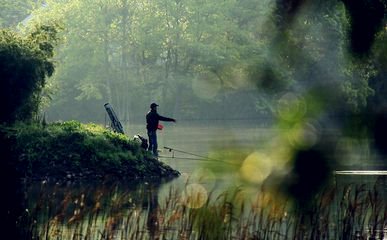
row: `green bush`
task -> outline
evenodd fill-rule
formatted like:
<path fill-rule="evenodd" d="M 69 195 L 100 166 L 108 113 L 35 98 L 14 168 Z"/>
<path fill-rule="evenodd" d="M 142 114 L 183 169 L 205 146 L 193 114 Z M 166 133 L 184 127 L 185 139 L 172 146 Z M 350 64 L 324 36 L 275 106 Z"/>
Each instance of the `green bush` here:
<path fill-rule="evenodd" d="M 56 27 L 50 26 L 42 26 L 38 28 L 27 37 L 23 37 L 9 30 L 0 30 L 0 100 L 3 104 L 0 116 L 0 123 L 12 123 L 16 121 L 21 121 L 30 120 L 37 115 L 38 110 L 41 99 L 41 92 L 44 87 L 46 82 L 46 78 L 52 75 L 54 71 L 54 65 L 51 59 L 53 56 L 53 46 L 57 40 L 57 34 Z"/>
<path fill-rule="evenodd" d="M 15 163 L 18 171 L 26 177 L 41 178 L 47 177 L 62 178 L 87 177 L 101 177 L 109 175 L 115 177 L 161 177 L 176 176 L 178 173 L 155 159 L 136 142 L 129 139 L 125 135 L 112 132 L 96 124 L 83 124 L 73 121 L 54 123 L 44 126 L 37 124 L 18 123 L 10 127 L 6 127 L 7 137 L 15 143 L 12 147 L 11 151 L 16 156 L 17 162 Z"/>

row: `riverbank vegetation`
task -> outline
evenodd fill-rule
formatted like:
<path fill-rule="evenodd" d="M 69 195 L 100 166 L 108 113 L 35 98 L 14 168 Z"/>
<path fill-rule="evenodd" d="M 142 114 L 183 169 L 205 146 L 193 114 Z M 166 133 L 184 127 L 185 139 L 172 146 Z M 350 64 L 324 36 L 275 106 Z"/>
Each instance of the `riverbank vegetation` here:
<path fill-rule="evenodd" d="M 2 127 L 0 131 L 0 153 L 1 159 L 0 163 L 1 189 L 8 194 L 3 198 L 4 202 L 0 208 L 1 216 L 5 219 L 3 228 L 5 235 L 19 239 L 20 229 L 17 229 L 16 223 L 23 211 L 22 200 L 24 198 L 20 178 L 22 177 L 16 167 L 18 160 L 18 156 L 11 151 L 15 143 L 7 136 L 5 128 L 11 128 L 17 122 L 32 122 L 39 114 L 40 107 L 45 95 L 44 89 L 47 82 L 47 78 L 53 74 L 55 66 L 53 59 L 52 61 L 54 47 L 58 38 L 56 28 L 52 26 L 37 26 L 28 34 L 22 35 L 18 32 L 7 29 L 0 29 L 0 100 L 2 104 L 2 108 L 0 112 L 0 123 Z"/>
<path fill-rule="evenodd" d="M 79 178 L 100 178 L 109 177 L 122 178 L 169 177 L 178 176 L 178 172 L 165 165 L 153 158 L 137 144 L 121 134 L 117 134 L 94 124 L 84 124 L 74 121 L 55 123 L 40 123 L 42 105 L 50 98 L 50 89 L 47 79 L 54 74 L 55 67 L 54 54 L 54 49 L 59 40 L 57 35 L 59 27 L 55 25 L 39 25 L 27 34 L 23 34 L 7 29 L 0 29 L 0 100 L 2 104 L 2 110 L 0 114 L 0 156 L 1 182 L 3 191 L 7 193 L 0 211 L 2 215 L 7 220 L 4 225 L 4 234 L 19 239 L 23 226 L 15 225 L 23 214 L 23 194 L 24 190 L 21 179 L 38 179 L 73 180 Z"/>
<path fill-rule="evenodd" d="M 62 179 L 95 178 L 111 177 L 122 178 L 169 177 L 178 176 L 178 172 L 173 170 L 153 157 L 136 142 L 130 139 L 126 136 L 112 131 L 96 124 L 82 124 L 76 121 L 69 121 L 47 124 L 49 125 L 19 123 L 7 128 L 5 133 L 8 140 L 12 143 L 11 148 L 12 155 L 16 156 L 15 166 L 20 175 L 29 178 L 38 179 L 47 178 Z"/>
<path fill-rule="evenodd" d="M 0 74 L 1 78 L 0 99 L 3 104 L 0 116 L 1 129 L 0 142 L 3 159 L 4 169 L 12 169 L 11 173 L 16 171 L 16 176 L 37 178 L 48 177 L 60 178 L 89 177 L 100 177 L 108 175 L 121 176 L 136 178 L 141 177 L 165 177 L 171 174 L 176 176 L 176 172 L 151 157 L 134 142 L 129 140 L 125 135 L 114 133 L 95 124 L 84 124 L 74 121 L 46 124 L 48 123 L 40 123 L 42 105 L 50 96 L 47 86 L 47 78 L 54 74 L 55 64 L 53 59 L 55 44 L 60 40 L 57 36 L 58 26 L 49 26 L 45 25 L 36 28 L 33 32 L 25 36 L 9 30 L 0 30 Z"/>
<path fill-rule="evenodd" d="M 226 191 L 219 195 L 209 192 L 203 195 L 202 191 L 193 190 L 189 181 L 182 188 L 171 186 L 160 193 L 153 185 L 139 185 L 137 189 L 126 190 L 121 186 L 107 187 L 102 184 L 97 190 L 89 187 L 58 185 L 54 187 L 46 183 L 36 186 L 32 199 L 25 217 L 25 235 L 30 238 L 45 239 L 205 239 L 264 239 L 268 240 L 297 239 L 383 239 L 386 235 L 387 215 L 387 206 L 384 197 L 385 178 L 381 177 L 374 182 L 368 184 L 344 183 L 330 186 L 315 196 L 308 206 L 292 205 L 292 200 L 269 189 L 256 189 L 252 191 L 242 186 Z M 48 208 L 38 208 L 37 203 L 43 204 Z"/>
<path fill-rule="evenodd" d="M 266 151 L 275 152 L 273 162 L 289 163 L 292 170 L 288 184 L 294 195 L 309 199 L 329 176 L 331 160 L 330 155 L 340 151 L 337 143 L 370 157 L 358 161 L 368 169 L 369 158 L 382 166 L 386 166 L 387 146 L 387 98 L 385 81 L 387 74 L 387 53 L 386 2 L 381 0 L 367 1 L 330 0 L 324 1 L 253 0 L 197 1 L 155 0 L 151 1 L 117 0 L 102 1 L 66 0 L 25 1 L 17 0 L 5 4 L 1 11 L 0 26 L 14 29 L 0 31 L 0 123 L 3 127 L 0 136 L 1 176 L 2 190 L 7 193 L 1 211 L 7 220 L 4 235 L 9 235 L 26 208 L 21 205 L 24 198 L 20 178 L 101 176 L 103 170 L 112 175 L 128 175 L 135 169 L 134 177 L 140 177 L 148 173 L 141 161 L 131 170 L 133 161 L 147 156 L 126 139 L 100 129 L 95 125 L 83 125 L 76 122 L 53 123 L 43 126 L 32 123 L 45 114 L 50 123 L 60 119 L 102 123 L 101 106 L 109 101 L 120 114 L 122 123 L 143 122 L 145 112 L 152 100 L 163 106 L 163 113 L 185 122 L 199 120 L 205 124 L 211 121 L 219 121 L 248 119 L 254 121 L 256 126 L 264 124 L 281 133 L 268 146 Z M 248 237 L 255 239 L 276 239 L 283 235 L 275 228 L 295 229 L 292 233 L 302 232 L 301 238 L 313 238 L 328 228 L 314 228 L 325 215 L 318 211 L 312 216 L 297 215 L 289 222 L 268 212 L 270 221 L 254 225 L 261 212 L 250 221 L 248 217 L 229 221 L 223 215 L 228 213 L 225 209 L 239 209 L 226 201 L 214 206 L 210 204 L 189 210 L 172 196 L 171 203 L 182 221 L 177 228 L 178 238 L 196 237 L 200 239 L 228 238 L 244 235 L 245 226 L 258 226 Z M 348 207 L 348 231 L 336 230 L 343 239 L 353 239 L 354 214 L 359 209 L 361 227 L 371 211 L 363 211 L 362 206 L 370 206 L 375 220 L 385 222 L 372 207 L 377 194 L 369 193 L 363 202 L 349 202 Z M 105 239 L 109 231 L 119 225 L 125 204 L 111 209 L 114 215 L 101 219 L 107 228 L 100 237 Z M 138 211 L 133 211 L 126 220 L 139 222 L 124 225 L 129 232 L 136 228 L 134 238 L 141 238 L 143 218 L 136 218 Z M 76 228 L 85 226 L 93 228 L 93 214 L 87 226 L 80 223 L 72 230 L 76 239 L 81 233 Z M 303 219 L 313 220 L 310 229 L 299 222 Z M 333 127 L 338 139 L 325 138 Z M 246 168 L 250 174 L 258 165 L 253 161 Z M 72 207 L 76 220 L 82 210 Z M 52 218 L 48 218 L 46 233 L 51 229 Z M 269 176 L 271 172 L 267 167 L 263 176 Z M 343 158 L 346 163 L 354 162 L 352 158 Z M 66 204 L 69 198 L 63 198 L 61 203 Z M 261 210 L 271 209 L 270 204 Z M 320 203 L 327 198 L 320 196 Z M 82 194 L 76 202 L 82 202 Z M 292 224 L 290 228 L 281 223 Z"/>

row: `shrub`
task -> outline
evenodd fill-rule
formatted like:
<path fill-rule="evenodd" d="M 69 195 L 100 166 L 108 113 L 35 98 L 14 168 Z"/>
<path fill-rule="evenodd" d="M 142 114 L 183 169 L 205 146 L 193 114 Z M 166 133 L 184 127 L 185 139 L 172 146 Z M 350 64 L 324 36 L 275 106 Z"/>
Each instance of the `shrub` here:
<path fill-rule="evenodd" d="M 53 123 L 44 127 L 37 124 L 18 123 L 11 127 L 7 127 L 7 137 L 15 143 L 11 150 L 16 157 L 17 161 L 16 166 L 19 172 L 26 177 L 40 178 L 47 177 L 63 178 L 104 176 L 125 177 L 166 177 L 169 175 L 177 175 L 176 171 L 156 160 L 136 142 L 130 140 L 125 135 L 112 132 L 96 124 L 84 124 L 74 121 Z"/>
<path fill-rule="evenodd" d="M 2 102 L 2 110 L 0 116 L 0 123 L 12 123 L 18 120 L 20 121 L 29 120 L 38 112 L 38 108 L 41 98 L 41 91 L 45 85 L 45 79 L 53 74 L 54 70 L 54 64 L 50 59 L 53 55 L 53 45 L 56 41 L 56 28 L 49 26 L 42 26 L 32 33 L 29 37 L 24 38 L 9 30 L 0 30 L 0 102 Z"/>

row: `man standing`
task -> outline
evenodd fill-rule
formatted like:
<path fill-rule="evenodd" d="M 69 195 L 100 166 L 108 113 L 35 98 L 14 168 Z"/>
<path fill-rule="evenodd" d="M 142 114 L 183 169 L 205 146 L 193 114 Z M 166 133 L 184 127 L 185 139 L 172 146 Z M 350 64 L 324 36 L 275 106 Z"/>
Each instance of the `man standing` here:
<path fill-rule="evenodd" d="M 149 144 L 148 151 L 152 151 L 154 155 L 154 156 L 158 157 L 158 153 L 157 149 L 158 147 L 157 140 L 157 136 L 156 132 L 158 128 L 159 124 L 159 121 L 165 121 L 176 122 L 176 120 L 172 118 L 164 117 L 158 114 L 157 112 L 157 108 L 159 105 L 153 102 L 150 106 L 150 111 L 147 113 L 146 118 L 147 125 L 146 127 L 149 140 Z"/>

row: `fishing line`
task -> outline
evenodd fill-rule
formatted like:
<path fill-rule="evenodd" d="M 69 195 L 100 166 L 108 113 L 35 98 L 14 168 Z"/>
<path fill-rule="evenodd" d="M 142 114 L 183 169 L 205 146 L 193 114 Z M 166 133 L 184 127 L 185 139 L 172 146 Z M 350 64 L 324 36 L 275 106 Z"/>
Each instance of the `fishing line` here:
<path fill-rule="evenodd" d="M 178 152 L 194 156 L 202 158 L 209 159 L 217 161 L 221 161 L 221 160 L 209 158 L 204 156 L 192 153 L 185 151 L 179 150 L 164 146 L 164 149 L 167 149 L 170 153 L 171 151 Z"/>
<path fill-rule="evenodd" d="M 164 146 L 164 149 L 166 149 L 170 152 L 172 152 L 173 150 L 172 157 L 168 157 L 171 158 L 175 158 L 188 159 L 193 160 L 210 161 L 215 161 L 229 164 L 236 165 L 240 165 L 237 163 L 235 163 L 222 160 L 218 159 L 211 158 L 196 154 L 185 151 L 179 150 L 172 148 Z M 174 156 L 174 152 L 178 152 L 194 156 L 198 157 L 200 158 L 190 158 L 176 157 Z"/>

